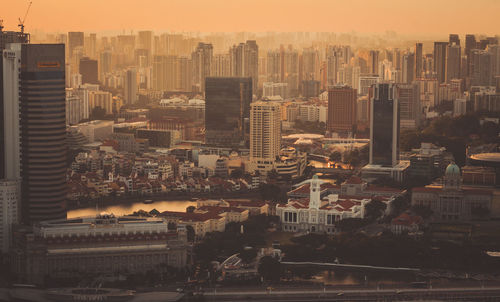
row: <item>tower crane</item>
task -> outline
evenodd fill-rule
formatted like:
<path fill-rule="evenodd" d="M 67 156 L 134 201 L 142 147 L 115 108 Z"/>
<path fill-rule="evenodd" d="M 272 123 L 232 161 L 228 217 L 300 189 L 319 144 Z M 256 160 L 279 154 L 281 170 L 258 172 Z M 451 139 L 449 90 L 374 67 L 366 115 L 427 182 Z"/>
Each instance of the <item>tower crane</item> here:
<path fill-rule="evenodd" d="M 21 34 L 22 33 L 24 33 L 24 24 L 26 20 L 29 10 L 32 4 L 32 1 L 29 1 L 28 6 L 24 17 L 21 21 L 21 18 L 19 18 L 19 22 L 18 27 L 20 27 Z"/>

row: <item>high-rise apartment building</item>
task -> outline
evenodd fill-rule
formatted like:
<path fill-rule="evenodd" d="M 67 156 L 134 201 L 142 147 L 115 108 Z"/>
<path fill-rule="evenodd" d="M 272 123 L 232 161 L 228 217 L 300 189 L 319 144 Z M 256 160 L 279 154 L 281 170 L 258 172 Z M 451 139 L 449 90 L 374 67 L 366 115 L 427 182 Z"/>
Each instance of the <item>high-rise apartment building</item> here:
<path fill-rule="evenodd" d="M 452 79 L 459 79 L 461 75 L 461 49 L 460 45 L 454 43 L 448 45 L 446 49 L 447 53 L 446 54 L 446 74 L 445 78 L 447 83 L 450 83 Z"/>
<path fill-rule="evenodd" d="M 495 85 L 489 82 L 492 80 L 491 74 L 492 70 L 491 58 L 491 54 L 484 50 L 475 49 L 471 50 L 469 58 L 469 68 L 470 86 L 484 86 Z"/>
<path fill-rule="evenodd" d="M 251 78 L 232 77 L 209 77 L 206 79 L 205 100 L 205 130 L 206 128 L 205 140 L 207 144 L 222 146 L 231 146 L 240 145 L 248 139 L 249 129 L 249 119 L 250 104 L 252 100 L 252 82 Z"/>
<path fill-rule="evenodd" d="M 131 68 L 126 71 L 126 74 L 124 84 L 124 98 L 125 104 L 135 104 L 137 101 L 137 73 L 135 69 Z"/>
<path fill-rule="evenodd" d="M 99 80 L 104 83 L 105 77 L 107 74 L 111 73 L 112 69 L 112 52 L 108 50 L 101 52 L 100 56 L 98 70 L 99 68 Z"/>
<path fill-rule="evenodd" d="M 379 51 L 377 50 L 371 50 L 369 53 L 369 69 L 370 67 L 369 73 L 373 74 L 378 75 L 379 71 Z"/>
<path fill-rule="evenodd" d="M 212 59 L 213 59 L 213 48 L 212 44 L 208 44 L 200 42 L 192 54 L 193 74 L 193 84 L 195 91 L 200 92 L 205 91 L 205 79 L 210 76 Z"/>
<path fill-rule="evenodd" d="M 276 51 L 270 50 L 267 54 L 267 74 L 266 76 L 267 82 L 278 83 L 282 81 L 281 74 L 281 64 L 282 62 L 281 57 L 281 53 L 280 51 Z"/>
<path fill-rule="evenodd" d="M 19 186 L 18 181 L 10 180 L 0 180 L 0 253 L 7 254 L 12 241 L 11 237 L 12 233 L 12 225 L 19 222 L 19 214 L 18 210 L 19 204 Z"/>
<path fill-rule="evenodd" d="M 258 165 L 262 161 L 273 162 L 279 154 L 281 146 L 281 116 L 280 106 L 278 103 L 265 101 L 251 102 L 250 117 L 250 158 L 252 162 Z"/>
<path fill-rule="evenodd" d="M 356 104 L 357 96 L 357 90 L 347 86 L 334 86 L 329 88 L 328 93 L 328 107 L 327 130 L 333 132 L 350 133 L 354 132 L 357 119 L 357 108 Z"/>
<path fill-rule="evenodd" d="M 415 79 L 415 69 L 414 65 L 416 62 L 414 53 L 409 52 L 404 55 L 403 54 L 402 65 L 402 82 L 405 83 L 412 83 Z"/>
<path fill-rule="evenodd" d="M 434 42 L 434 72 L 435 72 L 437 76 L 438 82 L 440 84 L 446 81 L 446 63 L 447 59 L 446 57 L 448 45 L 448 42 Z"/>
<path fill-rule="evenodd" d="M 68 32 L 68 39 L 67 54 L 69 59 L 73 57 L 74 51 L 76 48 L 81 47 L 83 48 L 84 44 L 84 33 L 82 32 Z"/>
<path fill-rule="evenodd" d="M 22 217 L 24 222 L 33 222 L 66 217 L 66 150 L 65 75 L 64 44 L 23 44 L 21 48 L 20 91 L 20 126 L 21 148 L 21 167 Z"/>

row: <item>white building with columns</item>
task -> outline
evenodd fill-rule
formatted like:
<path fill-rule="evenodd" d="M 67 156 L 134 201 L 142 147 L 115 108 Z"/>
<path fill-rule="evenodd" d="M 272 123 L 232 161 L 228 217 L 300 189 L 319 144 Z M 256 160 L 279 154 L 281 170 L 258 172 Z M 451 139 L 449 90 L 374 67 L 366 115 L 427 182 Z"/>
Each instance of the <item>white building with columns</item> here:
<path fill-rule="evenodd" d="M 371 200 L 370 198 L 360 197 L 339 198 L 339 195 L 333 194 L 321 199 L 321 184 L 324 182 L 315 175 L 310 182 L 310 191 L 309 198 L 293 199 L 289 199 L 286 205 L 277 205 L 276 212 L 280 219 L 282 226 L 282 230 L 292 232 L 335 233 L 335 223 L 343 219 L 350 218 L 364 218 L 364 206 Z"/>

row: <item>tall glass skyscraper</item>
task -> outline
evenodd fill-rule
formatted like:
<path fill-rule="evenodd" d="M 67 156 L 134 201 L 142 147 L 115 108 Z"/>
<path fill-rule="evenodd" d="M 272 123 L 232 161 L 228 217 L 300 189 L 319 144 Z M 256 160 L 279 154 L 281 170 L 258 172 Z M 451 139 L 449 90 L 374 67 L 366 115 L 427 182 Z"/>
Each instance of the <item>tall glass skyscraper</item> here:
<path fill-rule="evenodd" d="M 400 117 L 398 99 L 397 101 L 395 85 L 391 84 L 384 83 L 373 85 L 374 93 L 371 104 L 371 114 L 370 145 L 370 164 L 392 167 L 398 164 L 399 160 L 399 137 Z"/>
<path fill-rule="evenodd" d="M 205 87 L 205 123 L 206 133 L 205 140 L 207 144 L 222 146 L 237 146 L 248 145 L 250 104 L 252 100 L 252 79 L 240 77 L 207 77 Z"/>

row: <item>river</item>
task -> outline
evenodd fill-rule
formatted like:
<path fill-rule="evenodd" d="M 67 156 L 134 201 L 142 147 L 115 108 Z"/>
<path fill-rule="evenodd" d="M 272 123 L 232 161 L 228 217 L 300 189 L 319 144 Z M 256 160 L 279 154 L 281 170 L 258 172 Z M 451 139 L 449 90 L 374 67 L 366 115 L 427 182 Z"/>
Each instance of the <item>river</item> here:
<path fill-rule="evenodd" d="M 118 205 L 113 205 L 96 208 L 97 207 L 91 207 L 75 209 L 71 210 L 67 212 L 67 217 L 70 218 L 90 216 L 94 216 L 99 213 L 104 212 L 111 213 L 117 216 L 132 214 L 134 212 L 141 210 L 148 211 L 148 212 L 154 209 L 158 210 L 159 212 L 168 211 L 176 211 L 185 212 L 187 207 L 192 206 L 196 206 L 196 202 L 189 201 L 185 200 L 186 201 L 156 201 L 151 204 L 145 204 L 141 202 L 137 202 L 133 203 Z"/>

